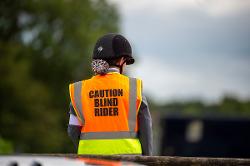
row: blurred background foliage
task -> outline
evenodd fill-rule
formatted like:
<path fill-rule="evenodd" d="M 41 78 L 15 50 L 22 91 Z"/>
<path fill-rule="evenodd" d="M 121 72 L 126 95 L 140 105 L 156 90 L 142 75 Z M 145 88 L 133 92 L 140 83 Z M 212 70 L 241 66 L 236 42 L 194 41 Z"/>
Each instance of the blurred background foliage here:
<path fill-rule="evenodd" d="M 70 152 L 74 151 L 72 144 L 67 136 L 68 110 L 69 101 L 68 92 L 68 83 L 78 80 L 86 78 L 92 74 L 90 70 L 90 59 L 93 45 L 99 36 L 109 32 L 118 32 L 119 18 L 115 7 L 109 4 L 104 0 L 43 0 L 0 0 L 0 71 L 1 75 L 0 86 L 0 136 L 2 137 L 0 141 L 0 147 L 5 147 L 11 149 L 0 152 L 37 152 Z"/>
<path fill-rule="evenodd" d="M 225 95 L 221 100 L 216 103 L 210 103 L 208 104 L 203 102 L 199 100 L 181 101 L 177 101 L 165 103 L 160 105 L 156 104 L 152 101 L 150 101 L 150 105 L 152 108 L 152 110 L 157 110 L 158 113 L 175 115 L 194 116 L 198 117 L 205 116 L 216 116 L 231 117 L 237 118 L 244 117 L 249 117 L 250 119 L 250 101 L 248 100 L 241 100 L 236 97 L 232 95 Z"/>
<path fill-rule="evenodd" d="M 68 84 L 77 80 L 85 79 L 91 76 L 90 63 L 92 48 L 98 37 L 109 32 L 119 32 L 120 18 L 116 7 L 108 3 L 104 0 L 45 0 L 41 1 L 37 0 L 0 0 L 0 72 L 1 76 L 0 83 L 0 153 L 5 153 L 34 152 L 32 153 L 75 152 L 73 145 L 67 135 L 68 111 L 69 100 L 68 89 Z M 177 101 L 161 105 L 157 104 L 150 100 L 150 105 L 153 115 L 157 113 L 170 112 L 177 114 L 195 115 L 214 114 L 250 116 L 250 101 L 241 101 L 234 97 L 229 96 L 215 104 L 205 104 L 200 101 L 182 102 Z"/>

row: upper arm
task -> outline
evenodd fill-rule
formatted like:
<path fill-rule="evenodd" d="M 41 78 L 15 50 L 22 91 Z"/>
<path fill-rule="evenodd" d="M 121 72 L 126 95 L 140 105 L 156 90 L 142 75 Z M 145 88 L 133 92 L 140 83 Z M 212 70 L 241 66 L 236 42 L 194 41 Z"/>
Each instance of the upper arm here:
<path fill-rule="evenodd" d="M 71 103 L 70 102 L 69 111 L 70 116 L 69 121 L 69 125 L 73 125 L 82 126 L 82 124 L 77 117 L 77 115 Z"/>

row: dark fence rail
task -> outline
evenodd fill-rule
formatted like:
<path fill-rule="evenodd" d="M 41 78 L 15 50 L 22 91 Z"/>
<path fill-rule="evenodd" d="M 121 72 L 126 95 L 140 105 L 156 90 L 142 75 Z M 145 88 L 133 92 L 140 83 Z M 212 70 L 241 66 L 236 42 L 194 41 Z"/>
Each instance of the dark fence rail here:
<path fill-rule="evenodd" d="M 99 155 L 86 155 L 66 154 L 42 154 L 45 156 L 67 157 L 72 158 L 77 158 L 81 157 L 88 158 L 103 159 L 121 161 L 127 161 L 134 162 L 151 166 L 160 166 L 164 165 L 169 166 L 250 166 L 250 159 L 230 158 L 218 158 L 188 157 L 179 157 L 159 156 L 140 156 L 120 155 L 113 155 L 109 156 Z M 41 156 L 41 154 L 34 154 L 32 155 L 37 155 Z"/>

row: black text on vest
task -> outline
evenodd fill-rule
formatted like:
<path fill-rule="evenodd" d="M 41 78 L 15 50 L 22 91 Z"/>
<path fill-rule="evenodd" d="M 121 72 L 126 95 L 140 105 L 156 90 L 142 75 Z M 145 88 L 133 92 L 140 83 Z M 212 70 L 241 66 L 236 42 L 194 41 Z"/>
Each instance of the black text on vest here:
<path fill-rule="evenodd" d="M 119 96 L 123 96 L 123 89 L 108 89 L 106 90 L 93 90 L 89 91 L 89 98 L 93 98 L 94 106 L 94 115 L 97 116 L 118 116 L 119 112 L 118 105 L 118 98 Z"/>

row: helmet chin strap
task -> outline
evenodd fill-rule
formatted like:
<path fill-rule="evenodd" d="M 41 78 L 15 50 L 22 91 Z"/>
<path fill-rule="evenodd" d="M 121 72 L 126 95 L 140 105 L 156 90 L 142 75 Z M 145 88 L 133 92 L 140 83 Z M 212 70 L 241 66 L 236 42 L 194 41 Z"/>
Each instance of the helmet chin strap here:
<path fill-rule="evenodd" d="M 120 65 L 113 65 L 119 68 L 120 74 L 124 73 L 123 72 L 123 65 L 127 62 L 125 61 Z"/>
<path fill-rule="evenodd" d="M 120 66 L 120 74 L 124 73 L 123 72 L 123 66 L 126 62 L 125 60 Z"/>

